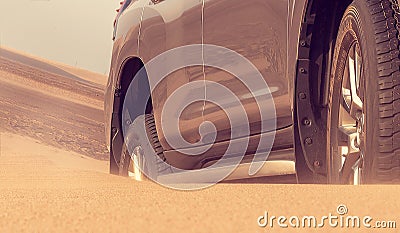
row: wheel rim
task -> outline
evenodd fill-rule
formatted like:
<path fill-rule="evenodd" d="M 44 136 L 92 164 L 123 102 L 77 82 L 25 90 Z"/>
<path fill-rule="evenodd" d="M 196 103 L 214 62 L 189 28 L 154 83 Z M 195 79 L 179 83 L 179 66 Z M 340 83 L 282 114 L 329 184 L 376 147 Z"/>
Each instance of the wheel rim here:
<path fill-rule="evenodd" d="M 142 146 L 136 146 L 133 151 L 132 155 L 131 156 L 130 163 L 129 176 L 138 181 L 143 181 L 144 179 L 144 175 L 142 169 L 144 162 L 143 149 L 140 147 Z"/>
<path fill-rule="evenodd" d="M 364 154 L 364 145 L 365 119 L 363 97 L 363 64 L 360 47 L 356 40 L 350 47 L 347 54 L 346 64 L 342 79 L 340 94 L 340 98 L 338 111 L 339 111 L 337 123 L 337 146 L 339 148 L 335 148 L 338 153 L 333 153 L 332 159 L 336 172 L 338 172 L 339 180 L 342 183 L 353 184 L 357 185 L 362 183 L 362 169 Z"/>

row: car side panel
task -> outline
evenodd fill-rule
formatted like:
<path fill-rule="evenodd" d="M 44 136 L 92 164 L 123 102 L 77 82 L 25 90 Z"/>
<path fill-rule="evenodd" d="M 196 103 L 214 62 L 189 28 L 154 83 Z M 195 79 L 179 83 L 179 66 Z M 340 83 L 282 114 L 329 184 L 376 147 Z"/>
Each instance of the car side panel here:
<path fill-rule="evenodd" d="M 274 99 L 276 111 L 277 129 L 285 128 L 292 124 L 292 118 L 291 103 L 289 95 L 289 79 L 286 74 L 287 70 L 288 13 L 288 0 L 249 0 L 245 1 L 239 0 L 206 0 L 204 11 L 205 18 L 204 27 L 204 43 L 222 46 L 233 50 L 249 60 L 258 70 L 264 78 Z M 206 71 L 206 80 L 217 82 L 230 89 L 241 102 L 235 104 L 233 99 L 222 101 L 231 101 L 234 108 L 241 104 L 245 109 L 249 120 L 242 124 L 250 124 L 250 135 L 262 134 L 261 125 L 261 119 L 258 106 L 252 95 L 265 95 L 269 92 L 266 86 L 258 86 L 258 89 L 250 91 L 239 79 L 224 71 L 208 67 Z M 207 103 L 205 113 L 206 120 L 217 121 L 219 134 L 216 141 L 230 140 L 231 127 L 244 127 L 240 125 L 231 126 L 223 109 L 217 108 L 215 104 Z M 266 125 L 272 119 L 263 119 Z M 246 131 L 240 137 L 246 137 Z M 221 60 L 227 59 L 222 55 Z"/>
<path fill-rule="evenodd" d="M 183 45 L 197 43 L 201 43 L 201 37 L 197 38 L 198 33 L 190 32 L 191 38 L 184 39 L 184 33 L 181 28 L 187 26 L 181 22 L 178 24 L 176 18 L 167 20 L 163 13 L 156 10 L 152 13 L 148 13 L 155 9 L 146 8 L 143 17 L 145 21 L 143 33 L 138 42 L 138 37 L 140 33 L 140 20 L 142 7 L 148 4 L 150 0 L 140 0 L 133 4 L 127 9 L 137 12 L 128 14 L 122 14 L 118 25 L 128 25 L 125 27 L 119 27 L 117 31 L 117 36 L 115 40 L 109 78 L 106 89 L 105 114 L 106 112 L 106 133 L 107 143 L 109 147 L 111 132 L 111 121 L 114 92 L 118 86 L 120 69 L 126 60 L 132 57 L 140 57 L 145 61 L 149 61 L 153 57 L 169 49 Z M 307 2 L 307 0 L 290 0 L 288 7 L 288 25 L 289 29 L 287 66 L 288 92 L 290 104 L 290 108 L 293 108 L 293 98 L 294 80 L 296 71 L 298 40 L 300 31 L 300 27 Z M 158 101 L 165 101 L 166 96 L 165 87 L 169 87 L 174 91 L 177 87 L 176 82 L 180 85 L 191 80 L 201 80 L 202 76 L 201 67 L 190 67 L 183 71 L 191 75 L 185 77 L 186 81 L 176 81 L 182 79 L 182 75 L 175 75 L 177 79 L 173 79 L 168 83 L 163 84 L 154 90 L 153 95 L 155 96 L 160 95 Z M 185 122 L 195 126 L 185 134 L 188 141 L 195 142 L 198 138 L 197 130 L 199 124 L 187 121 Z M 199 104 L 194 106 L 182 115 L 182 118 L 191 118 L 191 113 L 200 114 L 203 105 Z M 191 28 L 198 28 L 201 21 L 198 17 L 198 9 L 195 9 L 195 17 L 192 16 L 192 23 Z M 155 113 L 157 119 L 157 125 L 158 131 L 161 127 L 160 114 L 160 105 Z M 197 162 L 203 161 L 212 156 L 209 154 L 203 154 Z M 170 160 L 177 157 L 178 153 L 172 152 L 168 152 Z M 285 147 L 290 146 L 287 140 L 277 140 Z M 180 17 L 190 18 L 190 11 L 185 11 Z M 161 139 L 163 146 L 167 151 L 171 149 L 165 141 Z M 194 160 L 182 167 L 189 168 L 191 164 L 199 164 Z M 179 0 L 166 0 L 165 3 L 172 3 Z M 287 135 L 281 138 L 288 138 L 288 134 L 286 130 L 282 135 Z M 280 148 L 275 142 L 274 147 Z M 189 135 L 195 135 L 192 139 Z M 195 7 L 199 8 L 202 6 L 198 5 Z M 197 21 L 197 25 L 193 22 Z M 193 23 L 197 26 L 193 27 Z M 201 120 L 197 116 L 197 120 Z"/>
<path fill-rule="evenodd" d="M 145 7 L 140 37 L 140 56 L 145 64 L 157 56 L 166 51 L 187 45 L 197 44 L 201 44 L 202 40 L 201 28 L 202 6 L 202 1 L 196 0 L 166 0 L 156 4 L 150 4 Z M 194 81 L 203 80 L 202 66 L 196 66 L 192 67 L 186 67 L 175 71 L 167 76 L 156 86 L 152 87 L 152 99 L 153 109 L 159 140 L 165 151 L 173 148 L 167 141 L 162 128 L 161 115 L 163 108 L 170 108 L 184 105 L 186 100 L 192 95 L 204 93 L 204 85 L 197 87 L 190 87 L 190 91 L 182 95 L 179 101 L 172 106 L 165 106 L 166 100 L 180 87 L 186 84 Z M 194 143 L 199 141 L 200 137 L 197 129 L 202 121 L 202 116 L 203 102 L 196 102 L 189 105 L 181 115 L 175 117 L 180 117 L 179 127 L 181 135 L 187 142 Z M 201 49 L 198 53 L 192 55 L 201 58 Z M 164 124 L 170 124 L 169 119 L 163 119 Z M 179 135 L 169 135 L 168 137 L 172 139 Z M 186 59 L 183 55 L 180 59 L 182 63 Z M 162 77 L 154 77 L 155 80 Z M 176 59 L 175 63 L 180 62 Z M 152 85 L 152 80 L 149 85 Z"/>
<path fill-rule="evenodd" d="M 215 44 L 230 48 L 248 58 L 255 66 L 259 68 L 270 88 L 275 91 L 274 98 L 277 110 L 277 124 L 280 129 L 276 132 L 274 144 L 272 150 L 276 151 L 293 147 L 293 102 L 294 80 L 296 72 L 298 41 L 303 14 L 306 4 L 306 0 L 274 1 L 240 1 L 206 0 L 205 8 L 204 43 L 209 44 Z M 217 107 L 209 104 L 205 108 L 205 119 L 215 122 L 220 134 L 210 150 L 196 157 L 183 155 L 175 151 L 166 151 L 165 156 L 172 165 L 184 169 L 194 169 L 203 167 L 207 162 L 219 159 L 227 149 L 228 145 L 226 140 L 230 137 L 229 130 L 223 131 L 224 124 L 222 123 L 224 115 L 212 109 Z M 246 95 L 244 86 L 232 80 L 232 76 L 211 68 L 206 68 L 206 79 L 219 82 L 228 87 L 240 96 Z M 259 125 L 257 113 L 250 111 L 253 104 L 248 100 L 242 100 L 248 111 L 249 116 L 252 117 L 253 136 L 249 137 L 249 144 L 245 156 L 251 156 L 256 150 L 260 137 Z M 229 4 L 234 4 L 230 9 Z M 227 130 L 230 125 L 226 125 Z"/>

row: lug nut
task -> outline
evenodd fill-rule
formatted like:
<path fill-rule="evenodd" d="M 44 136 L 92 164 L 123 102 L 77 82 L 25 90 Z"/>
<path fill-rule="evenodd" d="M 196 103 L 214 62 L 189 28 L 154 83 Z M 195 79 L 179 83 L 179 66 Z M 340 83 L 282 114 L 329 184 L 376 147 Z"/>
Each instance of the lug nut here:
<path fill-rule="evenodd" d="M 303 121 L 303 125 L 307 126 L 311 125 L 311 121 L 307 118 L 306 117 Z"/>
<path fill-rule="evenodd" d="M 312 138 L 309 137 L 305 139 L 305 143 L 308 145 L 311 145 L 313 142 Z"/>
<path fill-rule="evenodd" d="M 320 167 L 321 165 L 320 161 L 316 160 L 316 162 L 315 160 L 313 164 L 314 166 L 315 167 Z"/>
<path fill-rule="evenodd" d="M 354 147 L 358 149 L 360 148 L 360 145 L 357 139 L 355 139 L 354 142 Z"/>

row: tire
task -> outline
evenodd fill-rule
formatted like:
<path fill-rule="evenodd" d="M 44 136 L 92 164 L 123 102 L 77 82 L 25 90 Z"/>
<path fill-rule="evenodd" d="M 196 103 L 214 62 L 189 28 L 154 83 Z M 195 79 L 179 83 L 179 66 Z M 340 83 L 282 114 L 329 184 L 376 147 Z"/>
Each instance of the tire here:
<path fill-rule="evenodd" d="M 400 179 L 400 68 L 399 47 L 400 11 L 396 0 L 354 0 L 345 12 L 338 31 L 331 71 L 327 124 L 327 145 L 328 179 L 330 183 L 352 183 L 357 180 L 361 183 L 398 183 Z M 346 154 L 346 146 L 347 150 L 345 162 L 341 163 L 342 154 Z M 349 124 L 353 119 L 355 124 Z"/>
<path fill-rule="evenodd" d="M 168 165 L 164 155 L 164 151 L 159 141 L 153 114 L 147 114 L 143 117 L 139 117 L 139 119 L 143 118 L 145 122 L 145 129 L 143 130 L 139 127 L 144 124 L 141 120 L 137 122 L 139 128 L 132 128 L 137 132 L 132 132 L 137 135 L 144 135 L 139 132 L 144 131 L 146 132 L 146 138 L 143 137 L 128 143 L 124 143 L 121 153 L 121 162 L 119 165 L 119 175 L 124 176 L 128 176 L 130 170 L 134 171 L 136 180 L 145 180 L 148 174 L 155 181 L 159 174 L 164 174 L 171 170 L 170 166 Z M 132 164 L 134 159 L 136 164 Z M 148 143 L 146 143 L 148 138 Z"/>

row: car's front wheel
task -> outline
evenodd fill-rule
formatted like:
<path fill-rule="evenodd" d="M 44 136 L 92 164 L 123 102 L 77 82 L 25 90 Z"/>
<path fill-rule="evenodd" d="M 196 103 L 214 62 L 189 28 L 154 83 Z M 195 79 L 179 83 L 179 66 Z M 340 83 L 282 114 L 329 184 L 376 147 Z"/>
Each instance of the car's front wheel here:
<path fill-rule="evenodd" d="M 355 0 L 346 10 L 341 22 L 337 36 L 331 72 L 327 124 L 327 146 L 328 178 L 331 183 L 390 183 L 400 181 L 400 82 L 399 33 L 400 22 L 399 7 L 395 0 Z"/>

